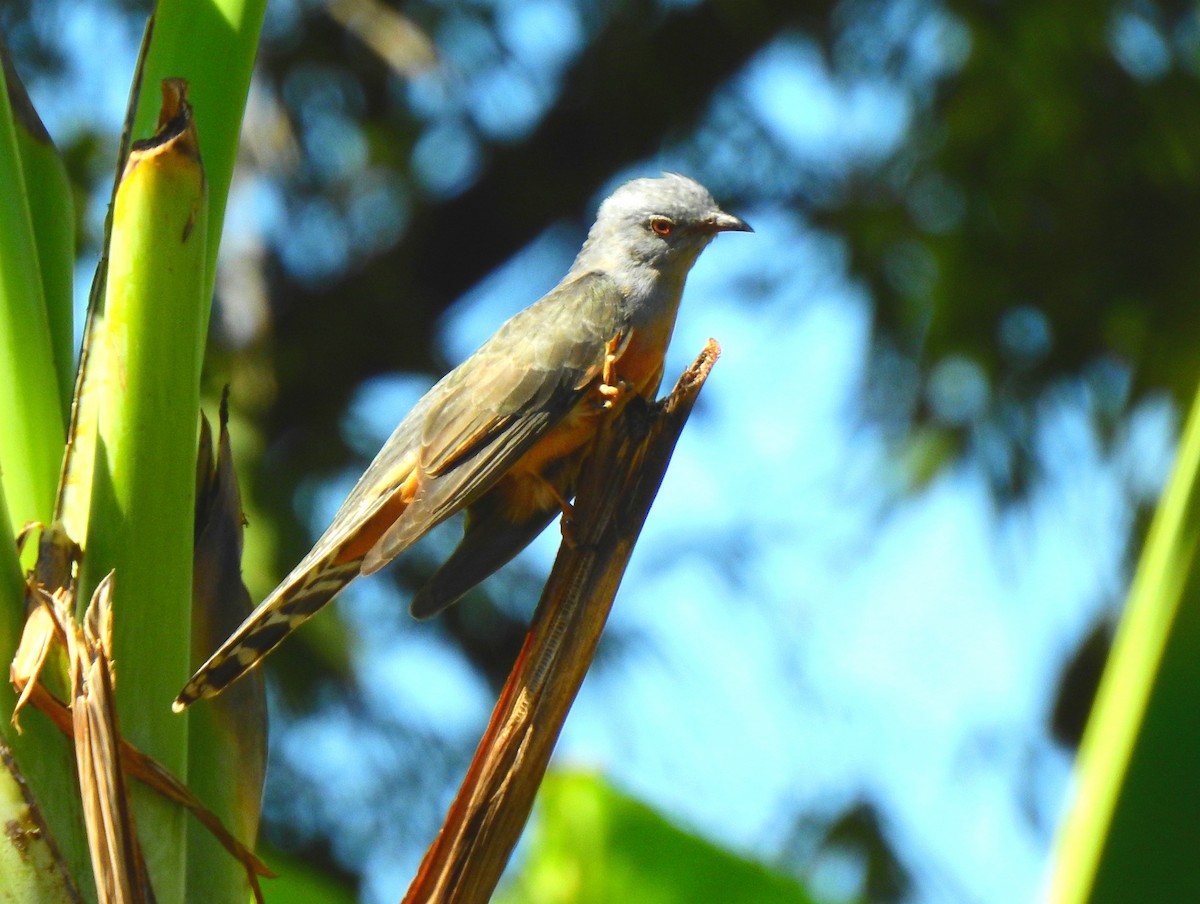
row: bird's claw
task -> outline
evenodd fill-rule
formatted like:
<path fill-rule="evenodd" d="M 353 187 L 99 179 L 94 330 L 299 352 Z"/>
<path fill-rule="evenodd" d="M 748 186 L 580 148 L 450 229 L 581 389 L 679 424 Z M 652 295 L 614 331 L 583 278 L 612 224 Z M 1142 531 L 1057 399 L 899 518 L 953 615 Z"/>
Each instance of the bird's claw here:
<path fill-rule="evenodd" d="M 568 548 L 573 550 L 579 547 L 579 539 L 575 527 L 573 519 L 573 508 L 570 513 L 564 510 L 563 515 L 560 521 L 560 528 L 563 542 Z"/>
<path fill-rule="evenodd" d="M 615 384 L 604 382 L 598 386 L 598 391 L 602 398 L 599 406 L 605 409 L 612 409 L 621 398 L 629 390 L 629 384 L 622 380 L 618 380 Z"/>
<path fill-rule="evenodd" d="M 629 389 L 629 384 L 619 377 L 616 370 L 617 360 L 616 352 L 623 338 L 618 334 L 607 342 L 605 348 L 605 359 L 602 372 L 601 383 L 597 388 L 602 400 L 600 404 L 603 409 L 612 409 L 620 399 Z"/>

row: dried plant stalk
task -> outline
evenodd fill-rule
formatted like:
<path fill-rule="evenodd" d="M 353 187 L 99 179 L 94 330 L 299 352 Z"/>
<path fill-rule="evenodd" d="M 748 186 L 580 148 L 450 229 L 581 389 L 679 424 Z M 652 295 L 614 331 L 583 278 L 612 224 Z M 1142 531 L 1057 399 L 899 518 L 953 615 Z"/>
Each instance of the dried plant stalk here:
<path fill-rule="evenodd" d="M 624 571 L 685 422 L 721 349 L 712 339 L 667 398 L 651 406 L 636 398 L 605 426 L 581 478 L 569 542 L 562 545 L 523 646 L 460 789 L 404 900 L 405 904 L 488 902 L 527 819 L 555 742 L 589 666 Z"/>
<path fill-rule="evenodd" d="M 111 571 L 100 583 L 86 611 L 82 628 L 72 623 L 63 624 L 71 674 L 73 729 L 77 768 L 93 870 L 100 904 L 140 904 L 154 900 L 137 834 L 119 753 L 120 736 L 114 694 L 111 655 L 112 619 L 111 603 L 113 579 Z"/>

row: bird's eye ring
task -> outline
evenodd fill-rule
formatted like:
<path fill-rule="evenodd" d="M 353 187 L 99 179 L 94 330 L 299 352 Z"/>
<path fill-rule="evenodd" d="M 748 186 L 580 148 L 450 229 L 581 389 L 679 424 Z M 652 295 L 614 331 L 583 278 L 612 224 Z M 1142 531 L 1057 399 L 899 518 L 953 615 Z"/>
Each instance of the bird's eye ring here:
<path fill-rule="evenodd" d="M 668 217 L 657 216 L 651 218 L 649 222 L 650 228 L 657 234 L 661 236 L 668 236 L 674 231 L 674 224 Z"/>

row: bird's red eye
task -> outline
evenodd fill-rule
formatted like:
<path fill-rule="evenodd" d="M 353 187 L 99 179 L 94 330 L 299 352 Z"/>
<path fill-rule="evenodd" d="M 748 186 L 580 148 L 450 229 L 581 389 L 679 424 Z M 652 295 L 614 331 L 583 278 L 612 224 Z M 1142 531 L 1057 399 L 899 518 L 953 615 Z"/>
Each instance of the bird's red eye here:
<path fill-rule="evenodd" d="M 661 236 L 667 236 L 671 234 L 674 228 L 674 223 L 669 219 L 665 217 L 653 217 L 650 221 L 650 227 L 655 233 Z"/>

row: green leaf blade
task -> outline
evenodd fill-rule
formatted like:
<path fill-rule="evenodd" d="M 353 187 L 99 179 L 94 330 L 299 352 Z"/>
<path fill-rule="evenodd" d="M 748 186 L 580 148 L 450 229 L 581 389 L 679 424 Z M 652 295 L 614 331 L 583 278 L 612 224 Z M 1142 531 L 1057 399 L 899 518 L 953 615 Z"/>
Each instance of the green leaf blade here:
<path fill-rule="evenodd" d="M 199 380 L 208 298 L 205 294 L 207 192 L 190 112 L 182 101 L 184 84 L 164 84 L 165 126 L 154 141 L 137 146 L 131 154 L 116 195 L 102 327 L 92 341 L 100 376 L 93 402 L 99 411 L 96 453 L 80 603 L 110 569 L 115 571 L 114 634 L 118 708 L 125 738 L 187 782 L 187 721 L 172 715 L 169 704 L 187 676 L 189 660 L 196 443 L 199 419 Z M 186 823 L 183 810 L 146 788 L 134 786 L 135 813 L 157 897 L 163 903 L 185 901 Z"/>
<path fill-rule="evenodd" d="M 49 521 L 65 438 L 65 422 L 42 283 L 23 166 L 6 79 L 0 67 L 0 171 L 0 236 L 0 425 L 0 463 L 4 463 L 0 478 L 4 485 L 14 533 L 28 520 Z"/>
<path fill-rule="evenodd" d="M 1073 801 L 1059 833 L 1047 900 L 1055 904 L 1200 900 L 1200 786 L 1196 781 L 1196 763 L 1200 761 L 1200 713 L 1195 706 L 1200 689 L 1200 566 L 1196 556 L 1200 530 L 1200 398 L 1198 394 L 1184 431 L 1175 467 L 1150 530 L 1080 750 Z"/>

